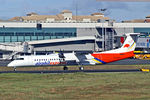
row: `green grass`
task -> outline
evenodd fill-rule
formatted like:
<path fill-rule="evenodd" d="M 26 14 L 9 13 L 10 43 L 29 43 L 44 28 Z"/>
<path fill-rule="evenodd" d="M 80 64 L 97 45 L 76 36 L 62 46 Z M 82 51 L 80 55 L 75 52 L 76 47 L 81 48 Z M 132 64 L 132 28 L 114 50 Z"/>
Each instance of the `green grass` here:
<path fill-rule="evenodd" d="M 64 74 L 0 74 L 0 100 L 149 100 L 150 96 L 150 73 L 144 73 L 140 72 L 138 73 L 87 73 L 89 74 L 84 73 Z"/>

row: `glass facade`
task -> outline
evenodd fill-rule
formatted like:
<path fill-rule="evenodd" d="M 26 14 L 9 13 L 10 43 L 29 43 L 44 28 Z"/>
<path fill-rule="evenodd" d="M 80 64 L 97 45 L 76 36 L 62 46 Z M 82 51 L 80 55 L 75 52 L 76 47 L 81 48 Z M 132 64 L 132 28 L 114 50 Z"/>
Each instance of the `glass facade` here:
<path fill-rule="evenodd" d="M 75 37 L 77 36 L 76 29 L 77 28 L 43 28 L 39 30 L 40 29 L 34 28 L 0 28 L 0 42 L 20 42 L 29 41 L 42 40 L 55 39 L 66 38 Z"/>
<path fill-rule="evenodd" d="M 145 37 L 143 38 L 148 37 L 150 38 L 150 28 L 134 28 L 134 32 L 137 33 L 141 33 L 143 34 L 139 36 L 141 37 Z"/>

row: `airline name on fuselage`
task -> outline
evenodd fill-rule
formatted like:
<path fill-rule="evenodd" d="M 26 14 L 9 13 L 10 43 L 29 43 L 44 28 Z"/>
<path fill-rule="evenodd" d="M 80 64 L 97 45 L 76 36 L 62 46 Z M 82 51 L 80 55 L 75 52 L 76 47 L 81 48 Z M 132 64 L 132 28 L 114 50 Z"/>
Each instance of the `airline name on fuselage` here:
<path fill-rule="evenodd" d="M 38 62 L 34 64 L 38 66 L 41 65 L 54 65 L 65 64 L 67 62 L 53 62 L 47 61 L 49 62 L 44 61 L 46 62 Z"/>

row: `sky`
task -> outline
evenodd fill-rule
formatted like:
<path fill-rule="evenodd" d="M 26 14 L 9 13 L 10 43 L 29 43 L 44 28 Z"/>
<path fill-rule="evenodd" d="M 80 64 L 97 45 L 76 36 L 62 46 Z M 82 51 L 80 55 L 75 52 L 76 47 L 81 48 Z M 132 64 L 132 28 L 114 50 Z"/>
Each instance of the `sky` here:
<path fill-rule="evenodd" d="M 104 12 L 105 16 L 109 17 L 112 19 L 114 19 L 119 22 L 119 21 L 137 19 L 143 19 L 147 16 L 150 15 L 150 2 L 110 2 L 106 2 L 95 0 L 0 0 L 0 19 L 8 19 L 17 16 L 26 16 L 26 14 L 31 12 L 35 12 L 39 14 L 46 15 L 54 15 L 60 13 L 62 10 L 67 9 L 71 10 L 72 11 L 74 15 L 89 15 L 96 12 L 100 12 L 100 9 L 106 8 L 107 10 Z"/>

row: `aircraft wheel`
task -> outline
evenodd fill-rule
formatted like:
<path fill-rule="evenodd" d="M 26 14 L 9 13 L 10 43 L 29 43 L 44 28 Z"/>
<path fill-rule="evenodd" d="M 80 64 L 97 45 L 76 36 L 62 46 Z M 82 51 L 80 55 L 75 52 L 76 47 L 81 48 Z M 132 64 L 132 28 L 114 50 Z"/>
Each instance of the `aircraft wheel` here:
<path fill-rule="evenodd" d="M 84 67 L 79 67 L 79 70 L 84 70 Z"/>
<path fill-rule="evenodd" d="M 68 67 L 65 66 L 63 69 L 66 70 L 68 70 Z"/>
<path fill-rule="evenodd" d="M 14 68 L 14 71 L 16 71 L 16 68 Z"/>

